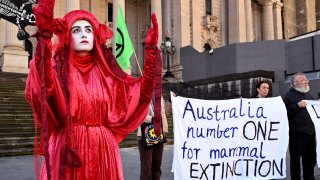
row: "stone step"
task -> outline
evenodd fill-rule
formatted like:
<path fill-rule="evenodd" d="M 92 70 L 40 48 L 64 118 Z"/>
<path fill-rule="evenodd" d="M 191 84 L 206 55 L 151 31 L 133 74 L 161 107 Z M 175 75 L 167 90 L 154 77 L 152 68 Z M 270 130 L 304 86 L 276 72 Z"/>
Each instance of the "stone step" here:
<path fill-rule="evenodd" d="M 9 74 L 2 72 L 0 74 L 0 81 L 6 81 L 10 82 L 13 81 L 17 81 L 26 82 L 27 76 L 27 74 Z"/>
<path fill-rule="evenodd" d="M 27 109 L 28 110 L 32 110 L 32 108 L 28 105 L 30 104 L 22 103 L 20 104 L 0 104 L 0 110 L 7 110 L 12 111 L 19 110 L 23 110 Z"/>
<path fill-rule="evenodd" d="M 9 84 L 16 83 L 17 82 L 22 83 L 26 83 L 26 78 L 22 78 L 18 77 L 19 78 L 14 78 L 6 77 L 8 78 L 1 77 L 1 74 L 0 77 L 0 82 L 5 82 Z"/>
<path fill-rule="evenodd" d="M 0 157 L 3 156 L 17 156 L 28 155 L 32 155 L 34 150 L 33 148 L 20 148 L 18 149 L 3 149 L 5 150 L 0 149 Z"/>
<path fill-rule="evenodd" d="M 6 79 L 0 78 L 0 82 L 3 83 L 10 85 L 14 85 L 19 86 L 20 85 L 21 86 L 26 85 L 26 84 L 25 80 L 21 79 Z"/>
<path fill-rule="evenodd" d="M 6 86 L 8 85 L 4 86 L 7 88 L 1 87 L 0 89 L 4 90 L 2 91 L 0 91 L 0 95 L 5 94 L 9 94 L 7 93 L 13 94 L 11 93 L 23 95 L 25 94 L 25 87 L 17 88 L 19 89 L 13 88 L 11 87 L 13 86 Z"/>
<path fill-rule="evenodd" d="M 31 107 L 30 106 L 28 102 L 27 102 L 25 98 L 0 98 L 0 106 L 4 106 L 13 105 L 21 106 L 22 105 Z"/>
<path fill-rule="evenodd" d="M 29 104 L 25 98 L 26 97 L 21 97 L 17 96 L 19 97 L 4 97 L 0 98 L 0 103 L 14 103 L 18 104 L 23 103 Z"/>
<path fill-rule="evenodd" d="M 33 115 L 32 110 L 29 105 L 25 98 L 25 89 L 27 74 L 8 73 L 0 72 L 0 156 L 24 155 L 28 155 L 33 154 L 34 125 Z"/>
<path fill-rule="evenodd" d="M 25 99 L 25 94 L 18 93 L 12 92 L 8 92 L 0 94 L 0 99 L 4 98 L 8 98 L 9 100 L 9 98 L 14 99 Z"/>
<path fill-rule="evenodd" d="M 24 127 L 20 126 L 22 127 L 14 126 L 16 127 L 0 127 L 0 132 L 4 134 L 18 133 L 22 132 L 20 133 L 34 133 L 34 126 L 22 126 Z"/>
<path fill-rule="evenodd" d="M 34 131 L 26 132 L 21 131 L 17 132 L 0 132 L 0 139 L 6 137 L 33 137 L 34 135 Z"/>
<path fill-rule="evenodd" d="M 24 148 L 29 148 L 33 149 L 34 145 L 34 142 L 32 141 L 28 142 L 24 142 L 20 141 L 22 142 L 12 142 L 4 144 L 0 144 L 0 149 L 3 150 L 17 149 Z"/>
<path fill-rule="evenodd" d="M 32 113 L 16 114 L 11 114 L 13 113 L 9 114 L 8 113 L 6 114 L 0 114 L 0 121 L 3 120 L 19 120 L 24 119 L 28 120 L 33 119 L 33 115 Z"/>
<path fill-rule="evenodd" d="M 27 122 L 22 120 L 20 121 L 11 121 L 7 120 L 9 121 L 0 121 L 0 129 L 3 128 L 13 127 L 17 128 L 28 127 L 34 127 L 34 125 L 33 121 L 29 121 Z"/>
<path fill-rule="evenodd" d="M 0 105 L 1 107 L 12 106 L 22 106 L 31 108 L 31 106 L 27 102 L 23 100 L 22 102 L 22 100 L 20 101 L 16 100 L 12 101 L 13 100 L 9 101 L 11 100 L 1 100 L 0 98 Z"/>
<path fill-rule="evenodd" d="M 0 138 L 0 144 L 4 144 L 7 143 L 9 144 L 23 142 L 34 142 L 34 136 L 26 136 L 28 137 L 23 136 L 21 137 L 6 137 Z"/>
<path fill-rule="evenodd" d="M 0 82 L 2 84 L 6 84 L 6 86 L 0 86 L 1 93 L 2 92 L 12 92 L 21 91 L 25 91 L 25 84 L 20 84 L 22 83 L 17 82 L 17 84 L 8 84 L 4 82 Z"/>
<path fill-rule="evenodd" d="M 22 81 L 5 81 L 1 80 L 3 81 L 0 80 L 1 85 L 2 84 L 6 84 L 6 86 L 0 86 L 0 89 L 9 89 L 7 90 L 14 89 L 21 89 L 21 90 L 25 89 L 26 83 Z"/>
<path fill-rule="evenodd" d="M 6 86 L 0 86 L 0 88 L 1 92 L 5 93 L 6 92 L 14 92 L 12 93 L 18 92 L 16 93 L 24 92 L 25 90 L 25 84 L 7 84 L 4 82 L 0 82 L 0 84 L 6 84 Z"/>
<path fill-rule="evenodd" d="M 29 123 L 33 122 L 33 117 L 31 116 L 14 116 L 14 114 L 10 114 L 10 116 L 0 116 L 0 124 L 3 123 L 11 123 L 9 122 L 16 123 Z M 0 115 L 4 115 L 2 114 L 0 114 Z"/>
<path fill-rule="evenodd" d="M 0 114 L 10 114 L 14 113 L 21 114 L 31 114 L 33 113 L 32 109 L 27 109 L 28 108 L 24 109 L 17 110 L 13 109 L 8 109 L 6 110 L 0 109 Z"/>
<path fill-rule="evenodd" d="M 122 141 L 119 145 L 120 148 L 129 147 L 137 147 L 138 146 L 137 143 L 137 138 L 135 139 L 129 139 L 131 140 L 126 139 Z"/>

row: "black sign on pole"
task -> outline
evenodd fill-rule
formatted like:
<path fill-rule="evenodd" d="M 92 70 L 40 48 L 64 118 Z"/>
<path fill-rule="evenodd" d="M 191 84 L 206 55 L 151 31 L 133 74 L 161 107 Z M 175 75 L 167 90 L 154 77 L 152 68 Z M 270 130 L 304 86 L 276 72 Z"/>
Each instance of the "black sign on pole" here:
<path fill-rule="evenodd" d="M 19 29 L 17 34 L 17 38 L 20 40 L 24 40 L 28 38 L 29 38 L 29 34 L 25 31 L 25 27 L 29 25 L 35 25 L 35 17 L 34 13 L 32 9 L 32 4 L 36 4 L 38 0 L 0 0 L 0 18 L 2 18 L 18 26 Z"/>

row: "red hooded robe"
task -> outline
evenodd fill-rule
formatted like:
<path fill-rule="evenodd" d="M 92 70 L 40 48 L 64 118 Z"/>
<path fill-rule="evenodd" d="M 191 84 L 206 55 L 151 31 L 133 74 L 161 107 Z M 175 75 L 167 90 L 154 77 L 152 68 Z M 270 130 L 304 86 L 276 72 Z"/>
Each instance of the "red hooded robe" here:
<path fill-rule="evenodd" d="M 144 68 L 143 77 L 135 79 L 123 72 L 118 65 L 114 57 L 105 45 L 106 39 L 113 35 L 105 25 L 101 25 L 91 13 L 79 10 L 68 13 L 63 19 L 56 19 L 51 22 L 42 21 L 38 17 L 36 25 L 53 27 L 52 31 L 58 36 L 59 41 L 56 52 L 51 56 L 52 49 L 50 32 L 40 29 L 37 36 L 38 42 L 34 60 L 30 63 L 30 70 L 26 87 L 26 97 L 34 111 L 36 129 L 40 126 L 41 138 L 40 148 L 36 147 L 35 153 L 45 154 L 47 164 L 43 166 L 40 175 L 40 179 L 81 179 L 108 180 L 123 179 L 122 164 L 118 144 L 130 133 L 139 127 L 146 116 L 152 96 L 154 85 L 154 79 L 155 59 L 159 59 L 159 52 L 156 47 L 146 48 L 146 58 Z M 90 56 L 82 57 L 77 57 L 72 48 L 70 29 L 73 23 L 79 19 L 86 20 L 93 26 L 94 36 L 94 47 Z M 37 7 L 34 13 L 41 13 L 41 7 Z M 49 170 L 50 175 L 46 175 Z"/>

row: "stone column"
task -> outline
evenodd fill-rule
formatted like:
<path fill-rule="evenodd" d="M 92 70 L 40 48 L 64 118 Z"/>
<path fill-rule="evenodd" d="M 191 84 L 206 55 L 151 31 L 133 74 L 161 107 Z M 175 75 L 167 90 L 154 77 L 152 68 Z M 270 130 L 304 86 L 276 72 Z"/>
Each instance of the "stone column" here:
<path fill-rule="evenodd" d="M 285 0 L 283 1 L 285 5 L 284 7 L 283 5 L 283 16 L 284 22 L 283 26 L 284 30 L 284 35 L 285 39 L 288 39 L 292 37 L 297 35 L 297 25 L 296 27 L 297 21 L 297 17 L 296 12 L 297 8 L 296 4 L 296 0 Z"/>
<path fill-rule="evenodd" d="M 261 23 L 262 25 L 261 19 L 262 9 L 259 5 L 255 4 L 254 3 L 252 7 L 253 9 L 253 33 L 254 41 L 261 41 L 262 39 L 262 27 Z"/>
<path fill-rule="evenodd" d="M 316 18 L 316 14 L 318 15 L 320 12 L 316 12 L 316 1 L 314 0 L 306 0 L 306 8 L 307 20 L 306 18 L 307 22 L 307 32 L 315 31 L 317 26 L 316 23 L 317 25 Z"/>
<path fill-rule="evenodd" d="M 162 0 L 162 25 L 163 23 L 162 27 L 162 31 L 163 37 L 164 38 L 166 34 L 167 33 L 171 34 L 172 31 L 171 28 L 170 24 L 171 20 L 171 7 L 170 5 L 171 1 L 169 0 Z"/>
<path fill-rule="evenodd" d="M 259 1 L 263 8 L 262 13 L 262 23 L 263 27 L 262 31 L 262 36 L 263 40 L 274 40 L 274 30 L 273 13 L 273 6 L 274 0 L 259 0 Z"/>
<path fill-rule="evenodd" d="M 229 44 L 242 42 L 246 42 L 247 38 L 246 37 L 246 30 L 245 11 L 244 0 L 229 0 L 229 27 L 233 27 L 231 28 L 229 28 Z"/>
<path fill-rule="evenodd" d="M 191 44 L 197 51 L 202 52 L 203 50 L 202 38 L 198 38 L 200 37 L 199 34 L 201 34 L 202 27 L 201 22 L 200 20 L 202 19 L 201 12 L 201 6 L 199 6 L 198 1 L 199 0 L 191 0 L 191 6 L 192 12 L 189 13 L 191 13 L 191 17 L 192 21 L 190 22 L 192 23 L 191 30 L 192 28 L 191 35 L 191 40 L 192 44 Z M 212 18 L 212 15 L 211 16 Z"/>
<path fill-rule="evenodd" d="M 162 4 L 162 29 L 163 30 L 159 29 L 159 32 L 162 31 L 162 36 L 161 41 L 164 41 L 164 39 L 167 33 L 170 35 L 172 34 L 171 23 L 171 17 L 172 19 L 171 12 L 171 0 L 161 0 Z M 164 56 L 162 57 L 163 65 L 163 70 L 162 68 L 163 76 L 166 71 L 167 65 L 166 57 Z"/>
<path fill-rule="evenodd" d="M 171 4 L 172 24 L 173 22 L 172 32 L 171 36 L 173 45 L 175 45 L 176 49 L 176 51 L 172 58 L 171 70 L 174 75 L 176 80 L 182 80 L 182 68 L 180 60 L 180 48 L 186 46 L 191 45 L 190 42 L 190 36 L 191 32 L 190 27 L 190 1 L 178 0 L 170 0 Z"/>
<path fill-rule="evenodd" d="M 73 10 L 79 10 L 80 8 L 80 0 L 67 0 L 67 12 L 69 12 Z"/>
<path fill-rule="evenodd" d="M 160 47 L 163 37 L 162 32 L 162 6 L 161 1 L 157 0 L 151 0 L 151 13 L 154 12 L 156 13 L 156 15 L 158 23 L 159 32 L 158 45 Z"/>
<path fill-rule="evenodd" d="M 6 21 L 5 26 L 6 27 L 5 34 L 5 43 L 2 55 L 1 54 L 2 65 L 1 63 L 1 68 L 3 72 L 9 72 L 24 73 L 28 73 L 29 69 L 28 68 L 28 56 L 29 54 L 24 50 L 23 46 L 22 41 L 19 41 L 17 37 L 18 27 L 10 22 Z"/>
<path fill-rule="evenodd" d="M 228 16 L 228 10 L 227 12 L 228 3 L 225 1 L 221 1 L 221 14 L 220 18 L 221 26 L 221 46 L 226 46 L 228 43 L 228 24 L 227 20 L 229 19 Z"/>
<path fill-rule="evenodd" d="M 0 56 L 1 56 L 3 48 L 4 48 L 5 42 L 5 35 L 6 37 L 5 33 L 5 29 L 6 25 L 5 27 L 6 23 L 4 22 L 7 22 L 3 19 L 0 19 L 0 28 L 1 26 L 0 31 Z M 0 65 L 1 67 L 1 62 Z"/>
<path fill-rule="evenodd" d="M 252 11 L 251 0 L 245 0 L 245 7 L 246 23 L 246 34 L 247 42 L 252 42 L 253 40 L 253 28 Z"/>
<path fill-rule="evenodd" d="M 282 21 L 281 12 L 283 5 L 284 4 L 280 2 L 280 0 L 276 1 L 278 2 L 275 2 L 273 11 L 274 15 L 274 39 L 278 40 L 279 39 L 283 39 L 283 32 Z"/>

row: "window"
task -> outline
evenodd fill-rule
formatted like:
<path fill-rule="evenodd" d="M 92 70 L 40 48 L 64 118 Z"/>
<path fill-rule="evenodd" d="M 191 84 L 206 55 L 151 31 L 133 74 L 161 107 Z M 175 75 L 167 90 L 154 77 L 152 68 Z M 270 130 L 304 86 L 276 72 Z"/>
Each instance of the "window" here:
<path fill-rule="evenodd" d="M 113 22 L 113 4 L 112 3 L 108 3 L 108 22 Z"/>
<path fill-rule="evenodd" d="M 206 9 L 206 15 L 212 15 L 211 6 L 211 0 L 206 0 L 206 5 L 205 3 L 206 7 L 205 5 Z"/>

